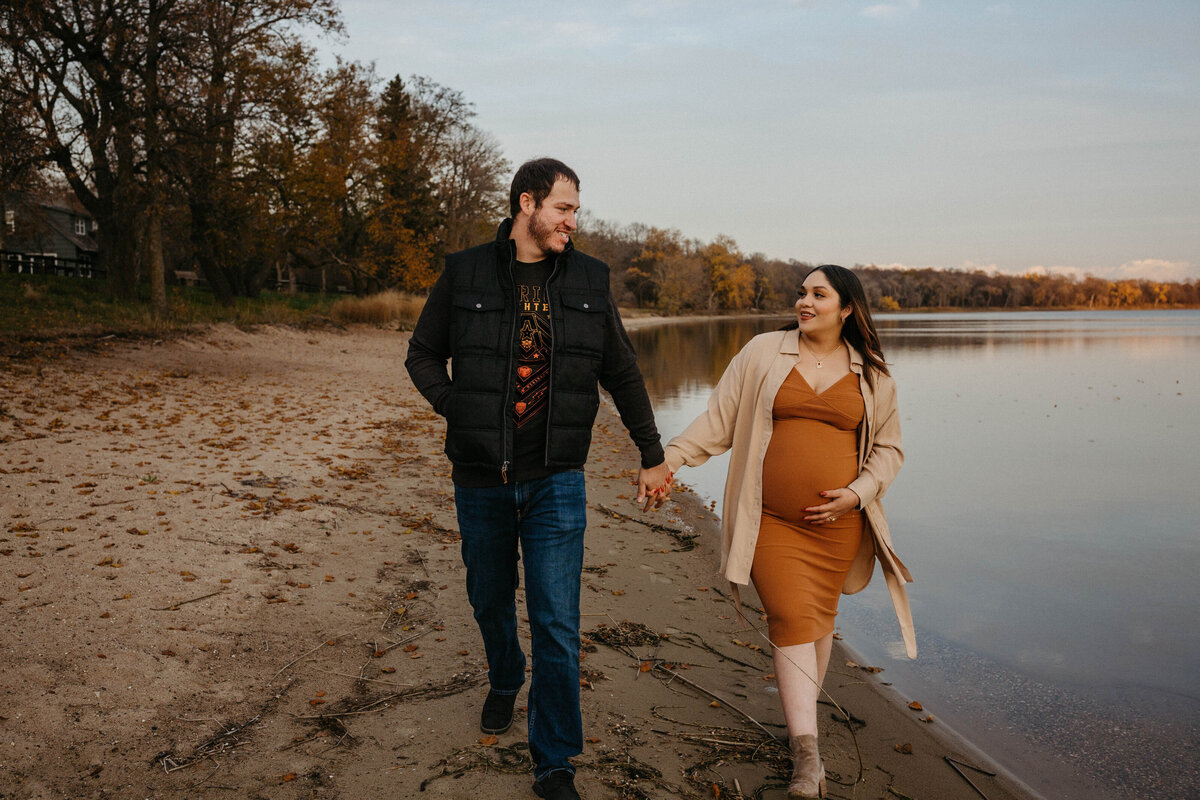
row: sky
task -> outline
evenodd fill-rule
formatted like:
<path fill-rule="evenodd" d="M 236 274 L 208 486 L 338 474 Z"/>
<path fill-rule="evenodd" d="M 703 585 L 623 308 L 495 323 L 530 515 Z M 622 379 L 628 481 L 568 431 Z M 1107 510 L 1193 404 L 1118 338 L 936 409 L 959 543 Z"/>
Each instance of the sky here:
<path fill-rule="evenodd" d="M 814 263 L 864 264 L 1187 280 L 1200 278 L 1200 7 L 1198 0 L 992 2 L 908 0 L 878 3 L 849 0 L 612 0 L 602 3 L 460 0 L 342 0 L 345 36 L 319 42 L 321 52 L 374 65 L 380 77 L 422 75 L 463 93 L 477 113 L 474 123 L 494 136 L 514 167 L 528 158 L 553 155 L 581 175 L 581 202 L 591 218 L 669 228 L 705 242 L 727 234 L 743 252 Z"/>

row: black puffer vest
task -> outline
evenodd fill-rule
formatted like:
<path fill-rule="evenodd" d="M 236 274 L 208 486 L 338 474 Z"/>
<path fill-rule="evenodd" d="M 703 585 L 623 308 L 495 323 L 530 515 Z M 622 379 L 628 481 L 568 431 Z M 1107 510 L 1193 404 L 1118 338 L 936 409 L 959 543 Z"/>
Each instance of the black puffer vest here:
<path fill-rule="evenodd" d="M 513 452 L 512 385 L 516 366 L 514 348 L 517 319 L 512 272 L 514 249 L 502 228 L 503 239 L 448 256 L 445 277 L 449 280 L 451 296 L 449 339 L 453 387 L 445 409 L 447 424 L 445 451 L 455 465 L 495 468 L 506 478 Z M 604 353 L 609 295 L 609 268 L 602 262 L 567 247 L 557 258 L 548 285 L 552 337 L 552 355 L 545 466 L 555 469 L 580 468 L 585 464 L 590 446 L 592 428 L 599 406 L 598 381 Z"/>

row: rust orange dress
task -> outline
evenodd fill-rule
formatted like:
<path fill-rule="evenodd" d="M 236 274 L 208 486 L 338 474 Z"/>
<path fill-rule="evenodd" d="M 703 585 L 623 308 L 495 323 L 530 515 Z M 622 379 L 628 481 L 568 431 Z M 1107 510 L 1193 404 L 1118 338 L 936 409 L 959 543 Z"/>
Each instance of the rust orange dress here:
<path fill-rule="evenodd" d="M 768 616 L 769 639 L 778 647 L 813 642 L 832 632 L 843 583 L 858 551 L 864 528 L 862 513 L 856 509 L 841 515 L 833 523 L 806 524 L 804 508 L 824 503 L 818 492 L 846 486 L 857 477 L 857 429 L 866 412 L 856 373 L 851 372 L 818 394 L 794 368 L 777 392 L 773 408 L 773 428 L 763 467 L 763 509 L 751 576 Z"/>

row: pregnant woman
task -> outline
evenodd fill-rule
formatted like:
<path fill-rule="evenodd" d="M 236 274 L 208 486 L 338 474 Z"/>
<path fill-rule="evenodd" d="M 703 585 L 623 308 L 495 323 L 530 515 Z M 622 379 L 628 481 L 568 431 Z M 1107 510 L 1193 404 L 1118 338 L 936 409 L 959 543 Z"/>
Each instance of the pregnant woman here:
<path fill-rule="evenodd" d="M 805 277 L 795 306 L 798 320 L 781 330 L 755 336 L 728 365 L 704 412 L 666 446 L 666 460 L 673 473 L 731 449 L 724 499 L 721 572 L 736 588 L 752 579 L 766 611 L 776 677 L 789 736 L 794 768 L 787 798 L 818 798 L 825 794 L 824 769 L 818 751 L 816 705 L 829 660 L 839 596 L 866 587 L 878 559 L 888 584 L 910 658 L 916 655 L 915 637 L 904 584 L 913 578 L 894 553 L 880 500 L 903 462 L 895 385 L 886 366 L 861 283 L 853 272 L 837 265 L 816 267 Z"/>

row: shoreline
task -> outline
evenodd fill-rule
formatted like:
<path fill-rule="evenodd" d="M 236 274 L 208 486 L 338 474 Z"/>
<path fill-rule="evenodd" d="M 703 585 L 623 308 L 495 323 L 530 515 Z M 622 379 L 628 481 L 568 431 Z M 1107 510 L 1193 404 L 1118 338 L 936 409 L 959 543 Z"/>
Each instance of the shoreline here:
<path fill-rule="evenodd" d="M 441 451 L 443 425 L 410 385 L 401 365 L 408 334 L 369 328 L 318 331 L 268 327 L 251 332 L 223 325 L 164 341 L 108 340 L 80 349 L 0 360 L 0 609 L 11 629 L 0 654 L 7 703 L 0 722 L 0 798 L 214 797 L 531 797 L 523 712 L 508 733 L 491 740 L 477 731 L 486 665 L 464 589 L 448 464 Z M 662 511 L 642 516 L 631 504 L 636 452 L 607 403 L 596 425 L 588 477 L 589 519 L 582 593 L 584 753 L 575 760 L 584 798 L 742 796 L 783 797 L 787 752 L 766 737 L 783 729 L 768 656 L 731 612 L 715 573 L 715 521 L 701 499 L 684 490 Z M 833 791 L 856 796 L 964 797 L 972 792 L 942 756 L 981 763 L 884 691 L 883 678 L 848 665 L 840 647 L 825 686 L 856 721 L 850 726 L 822 714 L 822 748 Z M 971 774 L 992 800 L 1037 800 L 1012 782 Z"/>

